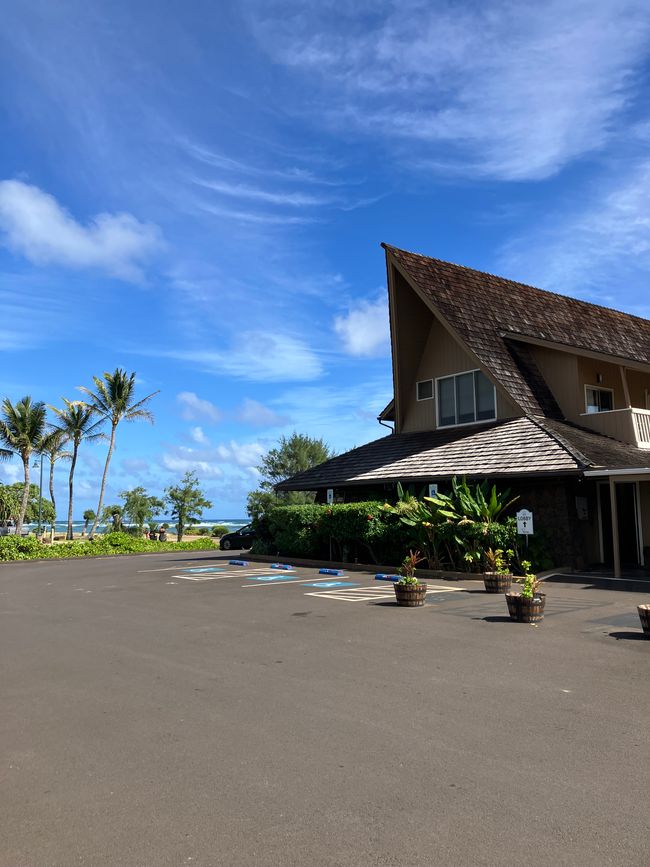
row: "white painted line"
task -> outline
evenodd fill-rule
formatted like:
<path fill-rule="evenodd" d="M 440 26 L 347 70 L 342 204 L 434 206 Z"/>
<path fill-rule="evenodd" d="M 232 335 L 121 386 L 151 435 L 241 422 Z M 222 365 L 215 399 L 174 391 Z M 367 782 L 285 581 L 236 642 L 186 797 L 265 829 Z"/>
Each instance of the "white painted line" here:
<path fill-rule="evenodd" d="M 156 569 L 138 570 L 137 569 L 137 574 L 152 572 L 172 571 L 178 568 L 179 567 L 175 566 L 173 567 L 169 567 Z"/>
<path fill-rule="evenodd" d="M 279 580 L 264 582 L 258 582 L 242 585 L 241 588 L 260 587 L 284 586 L 297 583 L 305 584 L 310 580 L 306 578 L 299 578 L 301 579 L 289 580 Z"/>
<path fill-rule="evenodd" d="M 303 594 L 309 596 L 328 598 L 337 601 L 361 602 L 362 601 L 375 601 L 382 598 L 392 598 L 388 595 L 384 596 L 385 597 L 375 595 L 373 596 L 352 596 L 344 595 L 335 591 L 325 592 L 320 593 L 318 592 Z"/>
<path fill-rule="evenodd" d="M 185 575 L 174 575 L 170 577 L 186 580 L 189 581 L 200 582 L 220 580 L 222 578 L 230 576 L 218 575 L 213 575 L 209 576 L 197 577 Z"/>

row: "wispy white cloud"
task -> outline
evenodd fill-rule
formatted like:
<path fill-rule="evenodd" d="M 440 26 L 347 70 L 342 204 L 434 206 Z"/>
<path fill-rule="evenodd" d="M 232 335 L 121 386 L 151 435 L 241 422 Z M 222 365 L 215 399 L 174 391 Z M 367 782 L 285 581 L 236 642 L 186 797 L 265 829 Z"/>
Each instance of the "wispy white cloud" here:
<path fill-rule="evenodd" d="M 219 478 L 223 476 L 223 470 L 216 464 L 209 461 L 203 460 L 190 454 L 182 456 L 166 453 L 161 458 L 162 467 L 177 474 L 183 474 L 189 471 L 193 471 L 205 478 Z"/>
<path fill-rule="evenodd" d="M 196 426 L 191 428 L 190 433 L 190 438 L 196 443 L 201 445 L 205 445 L 209 444 L 209 440 L 201 426 Z"/>
<path fill-rule="evenodd" d="M 336 187 L 351 183 L 349 179 L 339 180 L 316 174 L 313 170 L 297 166 L 278 168 L 271 166 L 264 166 L 236 159 L 186 139 L 181 139 L 180 142 L 186 153 L 202 163 L 235 174 L 275 180 Z"/>
<path fill-rule="evenodd" d="M 273 427 L 282 426 L 287 424 L 291 421 L 288 416 L 280 414 L 258 402 L 246 397 L 236 414 L 237 419 L 244 423 L 259 427 Z"/>
<path fill-rule="evenodd" d="M 344 351 L 354 356 L 363 357 L 374 356 L 386 353 L 389 346 L 389 326 L 388 305 L 384 296 L 375 301 L 363 301 L 350 309 L 345 315 L 337 316 L 334 321 L 334 328 L 342 341 Z"/>
<path fill-rule="evenodd" d="M 203 423 L 216 423 L 220 421 L 222 414 L 218 407 L 213 403 L 207 399 L 201 398 L 194 392 L 185 391 L 178 394 L 176 399 L 181 408 L 181 417 L 188 421 L 200 421 Z"/>
<path fill-rule="evenodd" d="M 143 354 L 174 358 L 185 361 L 207 372 L 229 375 L 254 382 L 274 382 L 314 380 L 322 375 L 322 363 L 317 353 L 305 341 L 286 335 L 250 331 L 239 333 L 228 350 L 210 349 L 142 350 Z"/>
<path fill-rule="evenodd" d="M 272 226 L 286 226 L 312 223 L 316 221 L 313 217 L 295 216 L 254 211 L 245 211 L 238 209 L 233 209 L 226 206 L 215 205 L 204 201 L 200 201 L 195 204 L 199 210 L 216 216 L 230 219 L 238 222 Z"/>
<path fill-rule="evenodd" d="M 142 265 L 161 245 L 160 233 L 153 224 L 140 222 L 132 214 L 124 213 L 113 214 L 103 213 L 96 215 L 85 225 L 77 221 L 55 198 L 38 187 L 16 180 L 0 180 L 0 228 L 4 245 L 38 265 L 51 264 L 74 268 L 96 269 L 128 281 L 140 282 L 144 275 Z"/>
<path fill-rule="evenodd" d="M 576 157 L 601 148 L 615 130 L 615 121 L 629 104 L 640 83 L 650 30 L 650 8 L 644 0 L 558 0 L 534 5 L 502 0 L 482 5 L 434 4 L 416 0 L 378 0 L 373 4 L 358 3 L 352 8 L 342 0 L 324 4 L 305 4 L 296 0 L 260 3 L 253 0 L 251 18 L 261 46 L 286 67 L 316 77 L 321 89 L 309 88 L 303 110 L 333 126 L 409 142 L 408 160 L 473 174 L 506 179 L 538 179 L 550 176 Z"/>
<path fill-rule="evenodd" d="M 330 197 L 319 196 L 308 193 L 289 191 L 277 192 L 238 183 L 234 184 L 224 181 L 193 178 L 193 182 L 198 186 L 235 198 L 248 199 L 268 204 L 295 207 L 310 207 L 330 204 L 335 200 Z"/>
<path fill-rule="evenodd" d="M 178 445 L 169 447 L 162 455 L 161 462 L 165 469 L 175 472 L 184 472 L 192 470 L 207 478 L 219 478 L 243 471 L 249 476 L 256 475 L 256 467 L 265 451 L 265 447 L 260 442 L 240 442 L 231 440 L 213 446 L 209 445 L 199 448 Z"/>
<path fill-rule="evenodd" d="M 633 166 L 621 177 L 609 180 L 587 199 L 581 199 L 579 208 L 552 210 L 536 228 L 521 234 L 502 249 L 497 266 L 501 273 L 547 288 L 611 306 L 621 307 L 622 290 L 625 290 L 625 309 L 642 316 L 650 317 L 650 302 L 648 298 L 648 275 L 650 271 L 650 160 Z"/>

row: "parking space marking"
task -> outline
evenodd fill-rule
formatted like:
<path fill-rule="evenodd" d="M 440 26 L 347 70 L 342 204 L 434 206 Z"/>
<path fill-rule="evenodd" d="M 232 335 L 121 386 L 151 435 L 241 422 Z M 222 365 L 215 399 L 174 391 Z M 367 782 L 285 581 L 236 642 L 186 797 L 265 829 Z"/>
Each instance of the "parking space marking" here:
<path fill-rule="evenodd" d="M 289 576 L 274 574 L 276 575 L 253 575 L 249 576 L 247 580 L 251 581 L 268 582 L 288 582 L 288 581 L 293 583 L 293 579 Z"/>
<path fill-rule="evenodd" d="M 179 574 L 172 576 L 175 578 L 181 578 L 185 580 L 198 582 L 219 580 L 223 578 L 246 577 L 256 575 L 267 570 L 259 569 L 229 570 L 231 571 L 224 570 L 219 572 L 219 574 L 205 574 L 197 576 L 186 574 Z M 187 572 L 191 570 L 183 570 Z"/>
<path fill-rule="evenodd" d="M 384 599 L 394 598 L 394 594 L 392 586 L 389 587 L 385 586 L 378 587 L 372 586 L 370 587 L 348 587 L 330 590 L 325 590 L 321 592 L 311 592 L 304 594 L 310 596 L 315 596 L 332 599 L 337 601 L 368 602 Z M 427 586 L 427 594 L 437 594 L 462 591 L 466 588 L 452 588 L 436 586 Z"/>
<path fill-rule="evenodd" d="M 305 583 L 304 586 L 318 588 L 323 589 L 339 587 L 354 587 L 358 585 L 354 582 L 336 581 L 319 581 L 317 582 L 309 583 Z"/>
<path fill-rule="evenodd" d="M 243 588 L 251 588 L 255 587 L 259 588 L 264 587 L 276 587 L 299 583 L 300 584 L 304 584 L 306 580 L 305 577 L 298 578 L 279 576 L 269 576 L 277 580 L 272 581 L 263 581 L 242 585 L 240 586 Z"/>

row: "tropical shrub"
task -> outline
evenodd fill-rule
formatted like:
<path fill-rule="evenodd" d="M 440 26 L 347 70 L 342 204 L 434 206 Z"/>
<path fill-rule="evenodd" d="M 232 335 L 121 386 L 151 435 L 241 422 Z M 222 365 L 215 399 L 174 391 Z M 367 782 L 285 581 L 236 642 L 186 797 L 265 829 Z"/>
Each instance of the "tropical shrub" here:
<path fill-rule="evenodd" d="M 230 532 L 229 528 L 225 525 L 221 524 L 217 524 L 212 527 L 211 532 L 212 537 L 220 537 L 224 535 L 229 532 Z"/>
<path fill-rule="evenodd" d="M 71 557 L 106 556 L 146 552 L 150 553 L 174 550 L 202 550 L 213 549 L 215 545 L 210 538 L 183 543 L 171 542 L 155 542 L 123 532 L 112 532 L 95 538 L 91 541 L 75 541 L 49 545 L 41 544 L 34 536 L 24 537 L 12 535 L 0 538 L 0 561 L 8 561 L 38 559 L 53 559 Z"/>

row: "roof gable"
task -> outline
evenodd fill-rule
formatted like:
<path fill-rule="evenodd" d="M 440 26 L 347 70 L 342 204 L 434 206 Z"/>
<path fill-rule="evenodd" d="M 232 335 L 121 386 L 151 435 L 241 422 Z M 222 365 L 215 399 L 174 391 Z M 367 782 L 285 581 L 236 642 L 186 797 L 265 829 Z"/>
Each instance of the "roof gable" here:
<path fill-rule="evenodd" d="M 512 350 L 517 337 L 538 339 L 580 350 L 609 355 L 643 364 L 650 364 L 650 321 L 608 308 L 549 292 L 489 274 L 403 250 L 383 244 L 389 258 L 458 335 L 486 368 L 524 411 L 536 415 L 546 415 L 549 411 L 548 397 L 535 371 L 522 353 Z"/>

